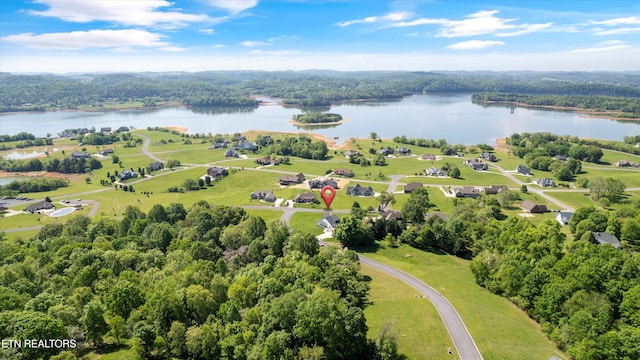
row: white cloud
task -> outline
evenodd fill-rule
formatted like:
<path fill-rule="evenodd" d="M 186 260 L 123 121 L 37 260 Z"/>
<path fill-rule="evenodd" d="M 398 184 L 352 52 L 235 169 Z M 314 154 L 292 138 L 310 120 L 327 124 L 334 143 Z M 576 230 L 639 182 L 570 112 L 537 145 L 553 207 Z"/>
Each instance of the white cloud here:
<path fill-rule="evenodd" d="M 498 45 L 504 45 L 505 43 L 501 41 L 479 40 L 468 40 L 470 41 L 465 41 L 452 44 L 446 47 L 450 49 L 461 50 L 476 50 Z"/>
<path fill-rule="evenodd" d="M 640 19 L 639 17 L 631 16 L 632 17 L 616 18 L 607 20 L 599 21 L 593 21 L 589 22 L 592 24 L 603 25 L 613 26 L 622 25 L 640 25 Z"/>
<path fill-rule="evenodd" d="M 142 30 L 129 29 L 125 30 L 98 30 L 78 31 L 63 33 L 47 33 L 38 35 L 31 33 L 25 33 L 6 36 L 1 38 L 4 41 L 15 43 L 31 48 L 42 49 L 78 50 L 90 48 L 119 48 L 140 47 L 170 47 L 169 43 L 160 40 L 165 36 L 163 35 Z"/>
<path fill-rule="evenodd" d="M 183 52 L 187 50 L 188 49 L 176 46 L 166 46 L 158 48 L 158 50 L 169 52 Z"/>
<path fill-rule="evenodd" d="M 242 46 L 246 47 L 250 47 L 265 46 L 270 44 L 266 42 L 252 41 L 243 41 L 239 44 Z"/>
<path fill-rule="evenodd" d="M 188 23 L 209 20 L 206 14 L 188 14 L 177 11 L 160 11 L 161 8 L 171 7 L 172 3 L 168 1 L 162 0 L 129 1 L 125 3 L 120 1 L 106 0 L 34 0 L 34 2 L 48 6 L 48 9 L 43 11 L 29 10 L 28 14 L 40 16 L 53 17 L 69 22 L 85 23 L 95 21 L 106 21 L 129 26 L 151 26 L 158 25 L 174 27 L 182 27 Z"/>
<path fill-rule="evenodd" d="M 221 44 L 216 44 L 211 47 L 216 48 L 223 48 L 227 47 L 227 45 Z"/>
<path fill-rule="evenodd" d="M 550 22 L 543 24 L 521 25 L 522 29 L 520 30 L 515 31 L 506 33 L 500 33 L 494 34 L 499 37 L 504 37 L 517 36 L 525 34 L 532 33 L 544 30 L 549 28 L 554 24 Z"/>
<path fill-rule="evenodd" d="M 357 24 L 370 24 L 382 22 L 390 22 L 401 21 L 407 19 L 412 15 L 410 13 L 402 12 L 398 12 L 396 13 L 390 13 L 386 15 L 382 16 L 374 16 L 368 17 L 361 19 L 351 20 L 337 23 L 337 25 L 341 27 L 345 27 Z"/>
<path fill-rule="evenodd" d="M 575 49 L 568 52 L 572 53 L 604 53 L 616 51 L 631 48 L 626 42 L 618 40 L 613 40 L 609 41 L 600 42 L 597 46 L 586 48 Z"/>
<path fill-rule="evenodd" d="M 624 27 L 626 28 L 609 29 L 611 30 L 596 29 L 595 35 L 611 35 L 624 34 L 636 32 L 640 32 L 640 27 Z"/>
<path fill-rule="evenodd" d="M 202 33 L 207 35 L 211 35 L 215 33 L 215 30 L 213 29 L 201 29 L 197 32 Z"/>
<path fill-rule="evenodd" d="M 258 3 L 258 0 L 206 0 L 209 4 L 215 7 L 224 9 L 232 14 L 236 14 L 241 12 L 247 9 L 255 7 Z"/>

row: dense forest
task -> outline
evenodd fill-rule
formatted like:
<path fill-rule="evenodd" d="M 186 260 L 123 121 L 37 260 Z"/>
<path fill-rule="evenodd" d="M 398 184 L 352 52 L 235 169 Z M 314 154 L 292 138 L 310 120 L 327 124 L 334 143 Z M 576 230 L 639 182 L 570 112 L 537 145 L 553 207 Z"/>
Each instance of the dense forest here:
<path fill-rule="evenodd" d="M 65 187 L 69 186 L 69 181 L 65 179 L 61 179 L 53 178 L 55 179 L 41 178 L 31 178 L 33 179 L 21 180 L 15 180 L 5 185 L 0 186 L 0 195 L 14 195 L 18 193 L 44 192 L 48 191 L 55 190 L 61 187 Z"/>
<path fill-rule="evenodd" d="M 66 360 L 106 343 L 118 344 L 127 339 L 138 358 L 169 359 L 399 359 L 393 338 L 384 333 L 376 340 L 368 339 L 363 309 L 367 305 L 368 283 L 361 274 L 356 253 L 331 247 L 321 251 L 314 235 L 294 232 L 278 220 L 266 225 L 262 218 L 248 216 L 243 209 L 211 205 L 201 200 L 186 210 L 182 204 L 154 205 L 147 214 L 134 207 L 127 207 L 121 219 L 105 218 L 93 221 L 84 216 L 77 216 L 66 223 L 45 225 L 34 238 L 18 242 L 0 241 L 0 337 L 4 339 L 74 339 L 78 346 L 64 351 Z M 2 358 L 36 359 L 54 354 L 60 350 L 41 349 L 1 349 Z"/>
<path fill-rule="evenodd" d="M 316 71 L 294 72 L 220 71 L 215 72 L 179 73 L 91 74 L 69 75 L 19 75 L 0 73 L 0 111 L 28 111 L 67 109 L 74 109 L 82 105 L 91 105 L 99 109 L 109 103 L 126 103 L 139 100 L 146 106 L 152 106 L 161 101 L 175 101 L 191 106 L 231 106 L 254 107 L 258 102 L 251 95 L 263 95 L 281 98 L 285 104 L 297 106 L 326 106 L 337 101 L 378 99 L 391 100 L 414 94 L 452 92 L 500 92 L 505 93 L 640 97 L 640 75 L 633 73 L 538 73 L 534 72 L 510 73 L 475 72 L 471 73 L 435 72 L 350 72 Z"/>
<path fill-rule="evenodd" d="M 612 114 L 612 116 L 628 118 L 640 118 L 640 99 L 632 99 L 624 97 L 600 96 L 581 96 L 559 95 L 534 95 L 505 93 L 484 92 L 472 94 L 472 102 L 479 103 L 495 102 L 500 103 L 523 104 L 534 106 L 551 106 L 556 107 L 585 109 L 600 112 L 615 112 L 620 114 Z"/>
<path fill-rule="evenodd" d="M 308 124 L 327 123 L 331 123 L 338 122 L 342 120 L 342 116 L 338 114 L 332 113 L 324 113 L 308 112 L 310 113 L 298 114 L 294 114 L 292 119 L 296 122 Z"/>
<path fill-rule="evenodd" d="M 81 158 L 67 157 L 63 159 L 35 158 L 27 160 L 10 160 L 0 159 L 0 170 L 11 172 L 20 172 L 39 171 L 56 172 L 68 174 L 83 174 L 95 169 L 99 169 L 102 168 L 102 163 L 98 160 L 94 158 Z"/>

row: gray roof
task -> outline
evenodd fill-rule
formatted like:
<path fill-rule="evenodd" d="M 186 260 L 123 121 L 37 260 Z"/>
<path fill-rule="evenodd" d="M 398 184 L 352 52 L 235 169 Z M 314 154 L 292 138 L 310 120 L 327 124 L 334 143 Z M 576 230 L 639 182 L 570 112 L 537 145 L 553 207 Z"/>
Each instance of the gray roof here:
<path fill-rule="evenodd" d="M 333 215 L 327 215 L 322 218 L 317 222 L 318 226 L 324 227 L 328 227 L 325 225 L 329 225 L 331 228 L 335 228 L 340 221 L 340 220 L 337 216 Z"/>
<path fill-rule="evenodd" d="M 607 232 L 593 232 L 592 234 L 595 241 L 599 243 L 600 244 L 609 244 L 613 246 L 617 249 L 621 249 L 621 244 L 620 242 L 615 235 L 610 234 Z"/>

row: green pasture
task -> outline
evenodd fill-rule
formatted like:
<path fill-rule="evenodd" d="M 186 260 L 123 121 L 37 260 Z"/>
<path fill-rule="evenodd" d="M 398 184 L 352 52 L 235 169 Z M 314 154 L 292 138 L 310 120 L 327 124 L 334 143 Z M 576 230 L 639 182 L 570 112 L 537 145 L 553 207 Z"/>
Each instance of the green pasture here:
<path fill-rule="evenodd" d="M 604 155 L 600 160 L 600 162 L 606 164 L 610 164 L 615 167 L 615 163 L 620 160 L 628 160 L 636 163 L 640 163 L 640 156 L 626 153 L 617 152 L 612 150 L 602 149 Z M 583 167 L 585 165 L 591 163 L 583 163 Z"/>
<path fill-rule="evenodd" d="M 469 262 L 452 256 L 435 254 L 421 251 L 405 245 L 392 249 L 382 245 L 376 252 L 364 254 L 367 256 L 402 270 L 418 278 L 433 287 L 448 299 L 460 314 L 485 359 L 547 359 L 554 355 L 565 358 L 545 336 L 540 329 L 539 325 L 532 320 L 522 311 L 506 299 L 492 293 L 476 284 L 469 268 Z"/>
<path fill-rule="evenodd" d="M 368 337 L 375 339 L 383 327 L 387 327 L 396 338 L 399 352 L 411 359 L 452 359 L 455 355 L 448 354 L 447 349 L 455 347 L 438 312 L 432 304 L 417 291 L 408 285 L 385 273 L 370 266 L 361 265 L 361 273 L 371 278 L 369 298 L 372 304 L 365 309 L 365 315 L 369 329 Z"/>
<path fill-rule="evenodd" d="M 281 219 L 283 212 L 274 208 L 273 208 L 269 210 L 261 210 L 247 209 L 246 212 L 251 216 L 257 216 L 263 218 L 266 223 L 268 224 L 272 221 L 277 220 L 281 220 Z"/>
<path fill-rule="evenodd" d="M 295 231 L 312 233 L 314 235 L 319 235 L 323 233 L 323 228 L 316 225 L 317 221 L 321 219 L 324 215 L 319 213 L 297 212 L 291 218 L 289 226 Z M 346 214 L 337 214 L 338 217 L 342 218 Z"/>
<path fill-rule="evenodd" d="M 625 168 L 598 169 L 588 168 L 584 168 L 584 166 L 588 166 L 583 163 L 583 174 L 580 174 L 579 177 L 584 177 L 588 179 L 599 177 L 605 178 L 609 177 L 617 179 L 623 182 L 627 188 L 635 188 L 640 187 L 640 169 L 636 168 L 635 169 Z"/>

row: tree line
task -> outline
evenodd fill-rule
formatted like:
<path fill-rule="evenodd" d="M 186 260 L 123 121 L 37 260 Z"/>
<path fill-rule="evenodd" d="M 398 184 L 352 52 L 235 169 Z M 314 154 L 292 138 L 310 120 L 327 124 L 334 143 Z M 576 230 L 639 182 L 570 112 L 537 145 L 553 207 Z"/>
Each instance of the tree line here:
<path fill-rule="evenodd" d="M 95 220 L 79 215 L 62 224 L 47 224 L 34 237 L 16 242 L 0 241 L 0 336 L 4 339 L 74 339 L 80 345 L 75 349 L 66 349 L 56 356 L 74 360 L 86 351 L 106 344 L 117 345 L 126 339 L 137 359 L 401 359 L 393 337 L 384 332 L 376 339 L 367 338 L 367 326 L 363 311 L 368 302 L 369 283 L 360 272 L 357 253 L 332 247 L 321 251 L 314 235 L 293 231 L 278 220 L 267 224 L 262 218 L 250 216 L 241 208 L 211 205 L 203 200 L 186 209 L 182 204 L 154 205 L 147 213 L 128 205 L 120 219 L 106 218 Z M 61 350 L 41 348 L 1 349 L 6 358 L 36 359 L 57 354 Z"/>
<path fill-rule="evenodd" d="M 10 160 L 0 159 L 0 170 L 8 172 L 20 172 L 39 171 L 56 172 L 68 174 L 81 174 L 89 172 L 93 170 L 102 168 L 102 163 L 98 160 L 94 158 L 81 158 L 67 157 L 63 159 L 40 159 L 38 158 L 26 160 Z"/>
<path fill-rule="evenodd" d="M 0 74 L 0 112 L 74 109 L 82 105 L 92 105 L 99 108 L 107 103 L 140 101 L 149 107 L 160 101 L 175 101 L 192 106 L 230 106 L 255 107 L 258 103 L 250 97 L 256 94 L 281 98 L 283 103 L 296 106 L 327 106 L 336 102 L 354 100 L 399 100 L 413 94 L 452 92 L 501 92 L 505 93 L 634 97 L 640 97 L 640 81 L 637 76 L 611 73 L 499 73 L 395 72 L 262 72 L 248 71 L 226 72 L 221 71 L 178 74 L 153 73 L 123 74 L 85 74 L 78 76 Z M 556 77 L 562 77 L 563 81 L 556 81 Z"/>
<path fill-rule="evenodd" d="M 15 192 L 19 193 L 42 192 L 55 190 L 61 187 L 65 187 L 69 186 L 69 181 L 66 179 L 52 178 L 54 179 L 46 178 L 31 178 L 33 179 L 21 180 L 15 180 L 6 185 L 0 186 L 0 194 L 7 195 Z"/>
<path fill-rule="evenodd" d="M 338 122 L 342 120 L 342 115 L 333 113 L 328 113 L 308 112 L 310 113 L 298 114 L 294 114 L 292 119 L 296 122 L 305 123 L 327 123 Z"/>
<path fill-rule="evenodd" d="M 634 118 L 640 118 L 640 99 L 636 98 L 591 95 L 587 96 L 577 95 L 538 95 L 514 93 L 486 92 L 481 93 L 476 93 L 472 95 L 472 102 L 477 103 L 496 102 L 501 103 L 524 104 L 534 106 L 552 106 L 556 107 L 585 109 L 602 112 L 616 112 L 620 114 L 611 114 L 615 117 Z"/>

